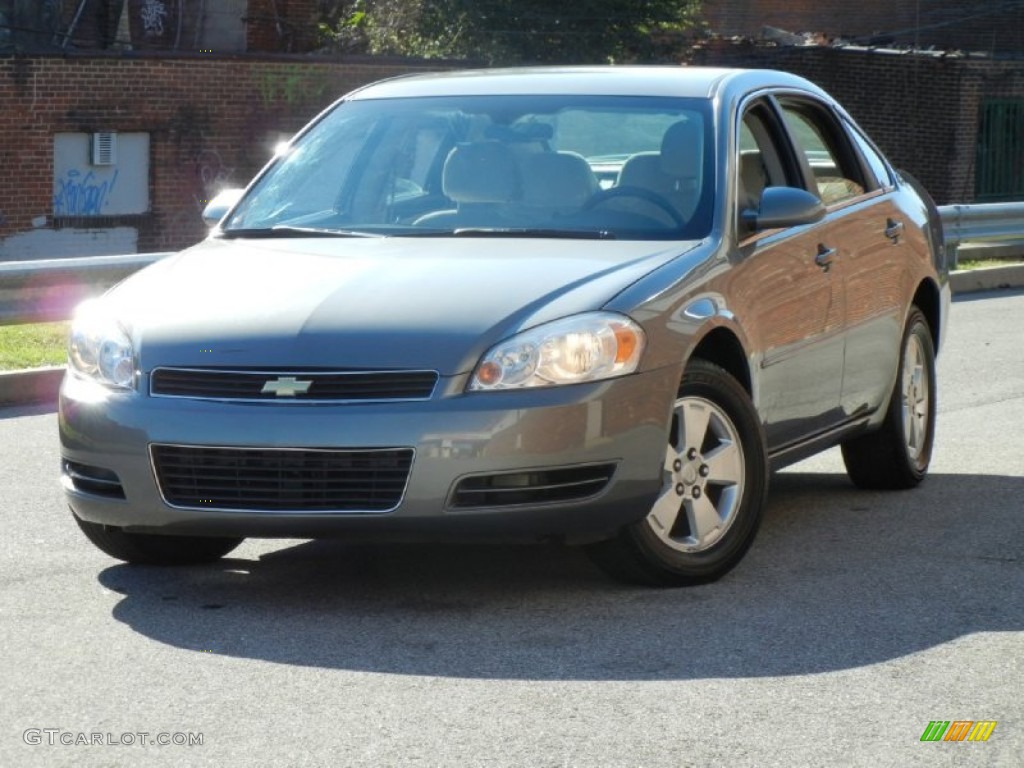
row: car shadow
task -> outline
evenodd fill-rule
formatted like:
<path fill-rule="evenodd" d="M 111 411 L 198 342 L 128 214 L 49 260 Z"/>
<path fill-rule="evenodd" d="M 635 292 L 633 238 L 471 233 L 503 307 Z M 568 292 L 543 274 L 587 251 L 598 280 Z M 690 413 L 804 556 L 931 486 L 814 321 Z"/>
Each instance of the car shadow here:
<path fill-rule="evenodd" d="M 1024 572 L 1022 564 L 1024 477 L 933 474 L 914 492 L 881 493 L 858 491 L 841 474 L 776 474 L 765 522 L 752 550 L 736 570 L 717 583 L 688 589 L 661 590 L 622 586 L 606 579 L 579 550 L 550 546 L 357 545 L 323 540 L 287 546 L 254 560 L 228 558 L 213 566 L 181 568 L 110 566 L 98 576 L 102 585 L 123 595 L 112 615 L 143 635 L 180 648 L 285 664 L 409 675 L 536 680 L 655 680 L 792 675 L 850 669 L 906 656 L 973 633 L 1024 630 Z"/>
<path fill-rule="evenodd" d="M 6 405 L 0 406 L 0 420 L 12 420 L 24 417 L 36 416 L 56 413 L 57 409 L 57 402 L 55 401 L 35 404 L 13 405 Z"/>

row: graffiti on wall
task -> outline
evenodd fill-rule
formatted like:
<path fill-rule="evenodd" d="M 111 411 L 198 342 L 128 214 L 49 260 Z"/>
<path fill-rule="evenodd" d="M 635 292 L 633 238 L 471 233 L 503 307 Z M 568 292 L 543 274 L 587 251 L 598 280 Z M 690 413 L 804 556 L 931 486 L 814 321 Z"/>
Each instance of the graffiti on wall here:
<path fill-rule="evenodd" d="M 290 105 L 311 99 L 322 99 L 330 96 L 331 78 L 329 73 L 321 69 L 298 64 L 263 71 L 257 79 L 257 87 L 264 107 L 283 102 Z"/>
<path fill-rule="evenodd" d="M 123 5 L 126 9 L 132 46 L 142 50 L 176 49 L 181 45 L 186 6 L 194 4 L 196 0 L 123 0 Z M 107 5 L 122 7 L 122 3 L 106 0 Z M 207 7 L 213 7 L 213 3 L 207 3 Z M 201 20 L 196 23 L 203 25 Z"/>
<path fill-rule="evenodd" d="M 195 185 L 192 191 L 192 198 L 198 211 L 202 211 L 211 199 L 223 189 L 232 185 L 233 168 L 226 165 L 219 151 L 212 148 L 204 148 L 197 152 L 191 161 L 195 170 Z"/>
<path fill-rule="evenodd" d="M 210 200 L 225 188 L 238 185 L 233 176 L 234 168 L 225 164 L 219 150 L 203 147 L 184 160 L 190 171 L 188 175 L 190 182 L 183 190 L 184 194 L 172 205 L 167 206 L 166 218 L 158 239 L 157 247 L 169 249 L 185 247 L 201 240 L 207 230 L 201 215 Z"/>
<path fill-rule="evenodd" d="M 79 169 L 70 169 L 55 181 L 53 208 L 55 216 L 102 216 L 104 207 L 109 203 L 109 197 L 116 185 L 118 174 L 116 169 L 108 179 L 100 180 L 92 170 L 85 172 Z"/>
<path fill-rule="evenodd" d="M 165 30 L 164 23 L 168 13 L 167 9 L 162 0 L 145 0 L 139 10 L 145 34 L 152 36 L 162 36 Z"/>

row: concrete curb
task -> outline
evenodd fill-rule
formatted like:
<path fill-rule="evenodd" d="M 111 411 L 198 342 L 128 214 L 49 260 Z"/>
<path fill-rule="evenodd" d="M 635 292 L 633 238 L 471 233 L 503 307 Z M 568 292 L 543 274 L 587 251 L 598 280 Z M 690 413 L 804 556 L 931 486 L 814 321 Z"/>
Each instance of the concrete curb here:
<path fill-rule="evenodd" d="M 56 402 L 59 387 L 65 371 L 65 366 L 56 366 L 22 371 L 0 372 L 0 407 L 40 403 Z"/>
<path fill-rule="evenodd" d="M 982 291 L 1024 287 L 1024 264 L 1009 265 L 981 268 L 969 270 L 956 271 L 950 274 L 950 285 L 954 295 Z"/>
<path fill-rule="evenodd" d="M 61 366 L 22 371 L 0 372 L 0 407 L 38 403 L 51 403 L 56 401 L 59 387 L 65 368 Z M 1024 264 L 1019 264 L 953 272 L 950 276 L 950 285 L 954 295 L 1007 288 L 1024 288 Z"/>

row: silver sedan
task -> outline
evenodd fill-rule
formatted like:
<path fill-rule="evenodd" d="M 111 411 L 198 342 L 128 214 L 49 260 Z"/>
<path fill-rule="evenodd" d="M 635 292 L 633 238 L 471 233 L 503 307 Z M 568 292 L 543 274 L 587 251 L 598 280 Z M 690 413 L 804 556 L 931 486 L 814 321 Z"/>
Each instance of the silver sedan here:
<path fill-rule="evenodd" d="M 843 109 L 809 81 L 775 71 L 613 67 L 470 72 L 392 79 L 348 94 L 296 136 L 236 200 L 204 242 L 138 273 L 75 314 L 60 404 L 63 485 L 77 524 L 100 550 L 129 562 L 175 564 L 219 559 L 246 537 L 554 537 L 585 546 L 597 563 L 617 577 L 648 584 L 679 585 L 715 580 L 737 564 L 755 539 L 772 470 L 839 444 L 854 484 L 903 489 L 921 482 L 930 461 L 935 421 L 935 355 L 945 328 L 949 294 L 944 246 L 933 203 L 911 178 L 895 170 Z"/>

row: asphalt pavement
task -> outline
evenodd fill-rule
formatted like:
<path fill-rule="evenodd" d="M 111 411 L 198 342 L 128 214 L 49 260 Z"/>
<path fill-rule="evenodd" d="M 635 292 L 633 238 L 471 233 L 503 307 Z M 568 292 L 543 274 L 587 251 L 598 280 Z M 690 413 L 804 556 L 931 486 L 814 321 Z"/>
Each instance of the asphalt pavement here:
<path fill-rule="evenodd" d="M 741 566 L 717 584 L 682 590 L 635 589 L 610 582 L 577 551 L 558 547 L 353 546 L 340 542 L 249 541 L 219 565 L 176 569 L 130 567 L 105 558 L 79 534 L 63 505 L 57 481 L 56 418 L 50 407 L 0 410 L 0 488 L 5 522 L 0 573 L 0 766 L 518 766 L 564 768 L 698 766 L 1014 766 L 1024 765 L 1024 356 L 1024 291 L 965 296 L 954 302 L 949 338 L 939 360 L 939 431 L 931 475 L 918 490 L 894 493 L 859 492 L 847 482 L 836 450 L 775 475 L 762 533 Z M 932 720 L 997 721 L 987 742 L 921 742 L 921 735 Z"/>

